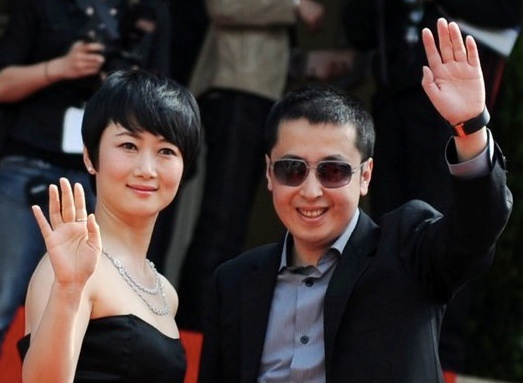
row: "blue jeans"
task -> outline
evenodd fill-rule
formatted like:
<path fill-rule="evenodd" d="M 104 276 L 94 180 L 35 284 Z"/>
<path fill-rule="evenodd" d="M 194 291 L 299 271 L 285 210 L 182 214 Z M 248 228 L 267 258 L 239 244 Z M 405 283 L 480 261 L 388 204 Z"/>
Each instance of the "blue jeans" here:
<path fill-rule="evenodd" d="M 35 268 L 45 251 L 45 245 L 31 208 L 34 203 L 40 205 L 44 213 L 48 215 L 48 185 L 52 183 L 57 184 L 60 177 L 67 177 L 71 183 L 81 182 L 85 189 L 88 211 L 92 213 L 94 206 L 94 196 L 89 185 L 89 174 L 85 171 L 69 170 L 53 166 L 43 161 L 19 156 L 4 157 L 0 162 L 0 312 L 0 346 L 19 306 L 24 303 L 28 283 Z"/>

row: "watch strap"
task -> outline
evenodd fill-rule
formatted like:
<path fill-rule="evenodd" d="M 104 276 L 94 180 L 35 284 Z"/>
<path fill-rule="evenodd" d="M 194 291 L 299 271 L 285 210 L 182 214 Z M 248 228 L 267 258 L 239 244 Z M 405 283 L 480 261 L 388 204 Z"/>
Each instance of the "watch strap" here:
<path fill-rule="evenodd" d="M 464 137 L 473 133 L 479 130 L 488 124 L 490 120 L 490 115 L 486 107 L 482 110 L 482 113 L 475 117 L 466 121 L 457 124 L 452 126 L 453 130 L 453 135 L 457 137 Z"/>

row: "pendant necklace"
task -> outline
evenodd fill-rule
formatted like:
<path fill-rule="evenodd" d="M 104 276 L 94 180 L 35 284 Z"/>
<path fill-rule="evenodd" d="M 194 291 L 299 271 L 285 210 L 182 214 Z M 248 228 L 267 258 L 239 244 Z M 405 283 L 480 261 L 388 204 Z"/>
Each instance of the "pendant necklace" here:
<path fill-rule="evenodd" d="M 124 280 L 142 300 L 155 315 L 163 316 L 169 314 L 169 308 L 167 302 L 166 296 L 160 276 L 155 267 L 153 262 L 147 259 L 146 260 L 149 266 L 154 273 L 156 282 L 154 288 L 147 288 L 133 278 L 118 259 L 113 257 L 104 249 L 102 249 L 102 253 L 110 260 Z M 152 303 L 148 301 L 145 294 L 153 296 L 160 294 L 163 302 L 163 308 L 156 308 Z"/>

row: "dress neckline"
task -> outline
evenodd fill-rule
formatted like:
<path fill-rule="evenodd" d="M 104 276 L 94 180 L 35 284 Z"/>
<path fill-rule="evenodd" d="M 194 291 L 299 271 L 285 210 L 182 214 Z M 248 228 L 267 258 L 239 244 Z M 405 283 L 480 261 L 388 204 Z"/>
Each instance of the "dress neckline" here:
<path fill-rule="evenodd" d="M 150 323 L 146 321 L 142 318 L 134 314 L 128 313 L 130 314 L 122 314 L 92 318 L 91 317 L 90 322 L 100 322 L 108 320 L 129 319 L 135 320 L 146 325 L 151 328 L 164 337 L 170 340 L 175 341 L 180 341 L 180 338 L 174 338 L 167 335 L 154 326 Z"/>

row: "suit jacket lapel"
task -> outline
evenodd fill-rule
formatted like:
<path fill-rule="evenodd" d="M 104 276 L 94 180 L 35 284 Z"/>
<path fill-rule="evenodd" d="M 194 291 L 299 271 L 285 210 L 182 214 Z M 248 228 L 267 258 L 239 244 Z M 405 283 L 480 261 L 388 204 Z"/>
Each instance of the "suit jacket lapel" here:
<path fill-rule="evenodd" d="M 342 317 L 352 293 L 359 278 L 372 261 L 379 235 L 379 228 L 366 214 L 362 212 L 357 225 L 348 242 L 344 249 L 343 253 L 329 284 L 325 297 L 324 310 L 324 331 L 326 371 L 327 375 L 331 364 L 335 337 Z"/>
<path fill-rule="evenodd" d="M 282 243 L 275 245 L 271 245 L 262 248 L 256 256 L 258 262 L 253 265 L 253 271 L 250 275 L 246 275 L 241 290 L 241 346 L 242 368 L 240 381 L 245 382 L 256 382 L 264 344 L 266 331 L 273 293 L 281 258 Z"/>

